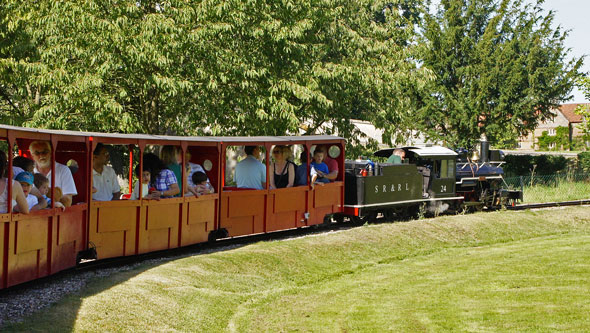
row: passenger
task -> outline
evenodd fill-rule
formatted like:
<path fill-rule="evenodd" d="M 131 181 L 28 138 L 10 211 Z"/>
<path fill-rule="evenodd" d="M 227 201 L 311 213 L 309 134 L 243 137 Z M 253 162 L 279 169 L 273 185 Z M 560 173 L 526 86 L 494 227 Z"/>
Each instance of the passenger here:
<path fill-rule="evenodd" d="M 273 177 L 270 177 L 270 188 L 273 189 L 282 188 L 293 187 L 295 179 L 295 168 L 293 163 L 289 161 L 291 153 L 289 146 L 280 145 L 276 145 L 272 151 L 275 162 L 270 165 L 269 171 Z"/>
<path fill-rule="evenodd" d="M 171 145 L 164 145 L 161 149 L 160 154 L 160 158 L 166 167 L 173 172 L 176 178 L 178 182 L 177 183 L 179 187 L 180 191 L 176 196 L 181 196 L 183 186 L 181 181 L 178 181 L 182 179 L 182 169 L 181 165 L 182 161 L 182 152 L 180 147 Z"/>
<path fill-rule="evenodd" d="M 104 201 L 119 200 L 121 195 L 120 187 L 117 176 L 113 168 L 107 165 L 109 161 L 110 155 L 108 146 L 101 143 L 98 143 L 93 153 L 93 186 L 96 190 L 92 196 L 93 200 Z"/>
<path fill-rule="evenodd" d="M 41 200 L 38 200 L 38 198 L 30 193 L 32 187 L 34 182 L 34 175 L 27 171 L 25 171 L 18 174 L 15 180 L 19 182 L 21 186 L 29 208 L 30 212 L 38 211 L 47 207 L 47 201 L 41 197 Z"/>
<path fill-rule="evenodd" d="M 31 160 L 25 157 L 19 156 L 17 156 L 13 158 L 13 168 L 12 166 L 13 174 L 13 180 L 20 173 L 24 171 L 28 171 L 32 173 L 33 173 L 34 167 L 34 161 Z"/>
<path fill-rule="evenodd" d="M 47 207 L 50 208 L 52 199 L 47 196 L 49 192 L 50 187 L 49 186 L 49 181 L 46 177 L 39 173 L 35 173 L 33 182 L 35 187 L 47 202 Z M 57 201 L 54 206 L 63 210 L 65 207 L 61 202 Z M 60 188 L 56 188 L 57 191 Z"/>
<path fill-rule="evenodd" d="M 7 158 L 5 153 L 0 150 L 0 214 L 8 213 L 8 179 L 4 175 L 6 171 L 7 165 Z M 12 191 L 11 195 L 12 197 L 10 201 L 12 206 L 19 212 L 25 214 L 29 214 L 29 207 L 27 202 L 26 197 L 21 186 L 19 182 L 15 180 L 12 180 Z"/>
<path fill-rule="evenodd" d="M 308 178 L 307 165 L 308 155 L 306 151 L 302 151 L 300 155 L 300 159 L 301 165 L 297 166 L 295 173 L 295 184 L 298 186 L 303 186 L 308 184 Z"/>
<path fill-rule="evenodd" d="M 190 161 L 192 157 L 191 153 L 187 150 L 185 157 L 185 159 L 188 163 L 190 170 L 188 174 L 187 181 L 188 186 L 194 188 L 195 186 L 194 182 L 192 181 L 192 177 L 195 172 L 201 172 L 206 174 L 206 173 L 203 167 L 199 164 L 190 162 Z M 208 190 L 212 193 L 214 193 L 214 189 L 210 182 L 210 181 L 207 177 L 207 184 Z"/>
<path fill-rule="evenodd" d="M 17 167 L 23 170 L 24 171 L 28 171 L 29 173 L 33 173 L 35 166 L 35 165 L 34 161 L 23 156 L 17 156 L 13 158 L 13 167 Z M 12 175 L 16 177 L 16 174 Z"/>
<path fill-rule="evenodd" d="M 203 172 L 198 171 L 198 172 L 193 173 L 192 178 L 192 182 L 197 185 L 193 186 L 195 193 L 196 197 L 206 194 L 214 193 L 214 192 L 213 188 L 208 186 L 208 179 L 207 175 Z"/>
<path fill-rule="evenodd" d="M 312 177 L 312 184 L 317 182 L 318 183 L 329 183 L 331 180 L 326 177 L 329 173 L 329 170 L 327 164 L 323 162 L 324 157 L 324 153 L 322 150 L 316 149 L 313 155 L 313 160 L 311 163 L 311 169 L 310 174 Z"/>
<path fill-rule="evenodd" d="M 150 199 L 157 199 L 176 196 L 180 191 L 177 179 L 173 171 L 172 171 L 162 162 L 158 156 L 152 153 L 145 153 L 143 159 L 144 170 L 150 170 L 150 183 L 154 188 L 154 189 L 147 198 Z"/>
<path fill-rule="evenodd" d="M 51 183 L 51 144 L 47 141 L 34 141 L 30 144 L 29 149 L 35 162 L 35 168 L 34 172 L 43 174 Z M 61 163 L 55 162 L 55 182 L 56 182 L 55 186 L 61 188 L 63 195 L 60 201 L 66 207 L 71 206 L 73 196 L 78 195 L 72 174 L 69 168 Z"/>
<path fill-rule="evenodd" d="M 149 195 L 149 186 L 151 175 L 149 170 L 145 169 L 144 169 L 142 173 L 142 183 L 141 181 L 142 189 L 142 197 L 145 198 Z M 135 184 L 131 195 L 130 200 L 138 200 L 139 198 L 139 179 Z M 139 178 L 140 172 L 140 167 L 138 164 L 135 169 L 135 173 L 138 178 Z"/>
<path fill-rule="evenodd" d="M 405 157 L 405 152 L 403 149 L 397 148 L 396 150 L 395 148 L 391 156 L 388 158 L 387 163 L 398 164 L 402 164 Z"/>
<path fill-rule="evenodd" d="M 319 150 L 324 153 L 324 160 L 323 162 L 327 165 L 329 172 L 324 178 L 326 178 L 331 181 L 333 181 L 337 179 L 339 171 L 338 161 L 329 157 L 328 151 L 328 147 L 325 145 L 317 145 L 316 150 L 320 149 Z"/>
<path fill-rule="evenodd" d="M 245 146 L 246 158 L 241 161 L 236 165 L 235 172 L 235 179 L 238 188 L 246 188 L 260 190 L 266 188 L 266 167 L 258 160 L 262 151 L 259 146 Z"/>

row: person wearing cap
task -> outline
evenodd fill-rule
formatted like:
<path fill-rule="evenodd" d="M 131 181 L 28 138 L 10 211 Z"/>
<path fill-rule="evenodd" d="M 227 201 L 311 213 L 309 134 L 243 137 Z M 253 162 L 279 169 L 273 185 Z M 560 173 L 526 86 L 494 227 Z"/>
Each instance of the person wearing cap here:
<path fill-rule="evenodd" d="M 23 171 L 16 176 L 15 180 L 20 183 L 27 202 L 29 207 L 29 211 L 33 212 L 47 207 L 47 201 L 43 198 L 39 199 L 35 196 L 30 193 L 33 186 L 34 178 L 33 174 L 27 171 Z"/>

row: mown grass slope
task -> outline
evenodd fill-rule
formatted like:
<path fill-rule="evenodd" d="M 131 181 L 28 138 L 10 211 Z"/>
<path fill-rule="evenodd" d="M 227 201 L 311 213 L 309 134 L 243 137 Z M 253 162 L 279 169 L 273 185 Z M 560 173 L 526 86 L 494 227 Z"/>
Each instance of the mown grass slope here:
<path fill-rule="evenodd" d="M 400 331 L 432 330 L 465 331 L 590 330 L 590 208 L 577 207 L 540 211 L 483 213 L 390 224 L 370 225 L 348 230 L 274 242 L 264 242 L 216 253 L 189 256 L 155 266 L 145 265 L 134 271 L 126 272 L 97 281 L 80 295 L 66 297 L 63 301 L 40 314 L 5 329 L 13 330 L 166 331 Z"/>

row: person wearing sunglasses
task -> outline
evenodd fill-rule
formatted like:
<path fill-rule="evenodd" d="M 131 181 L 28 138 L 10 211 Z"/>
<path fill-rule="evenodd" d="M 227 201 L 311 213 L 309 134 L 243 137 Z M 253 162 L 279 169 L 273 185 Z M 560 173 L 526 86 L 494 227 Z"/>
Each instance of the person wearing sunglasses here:
<path fill-rule="evenodd" d="M 291 154 L 290 148 L 286 146 L 282 145 L 276 145 L 272 151 L 272 155 L 274 159 L 274 163 L 270 165 L 269 171 L 273 177 L 270 177 L 270 188 L 273 189 L 291 187 L 294 185 L 295 177 L 295 168 L 293 163 L 289 161 Z"/>

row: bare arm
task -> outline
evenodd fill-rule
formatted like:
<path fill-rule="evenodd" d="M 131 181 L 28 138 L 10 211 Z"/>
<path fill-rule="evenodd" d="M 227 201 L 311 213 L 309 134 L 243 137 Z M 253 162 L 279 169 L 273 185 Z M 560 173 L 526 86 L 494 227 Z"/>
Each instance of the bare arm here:
<path fill-rule="evenodd" d="M 163 196 L 173 196 L 181 192 L 178 184 L 176 183 L 173 184 L 169 185 L 169 190 L 165 191 L 164 191 L 160 194 Z"/>
<path fill-rule="evenodd" d="M 289 163 L 288 172 L 289 176 L 288 183 L 286 187 L 293 187 L 295 178 L 295 169 L 293 164 L 291 163 Z"/>
<path fill-rule="evenodd" d="M 333 170 L 333 171 L 326 175 L 324 175 L 324 177 L 332 181 L 333 181 L 337 178 L 338 174 L 338 170 Z"/>
<path fill-rule="evenodd" d="M 271 176 L 270 179 L 270 189 L 274 189 L 276 188 L 274 180 L 274 163 L 269 166 L 269 172 Z M 262 184 L 263 189 L 264 187 L 265 189 L 266 184 L 264 181 Z"/>
<path fill-rule="evenodd" d="M 38 198 L 38 203 L 32 207 L 29 207 L 30 212 L 38 211 L 39 210 L 46 208 L 48 204 L 44 197 L 40 197 L 42 198 Z"/>
<path fill-rule="evenodd" d="M 12 199 L 16 200 L 18 212 L 22 213 L 23 214 L 28 214 L 30 211 L 20 183 L 16 182 L 13 182 L 12 193 Z M 7 203 L 10 204 L 12 203 Z"/>

